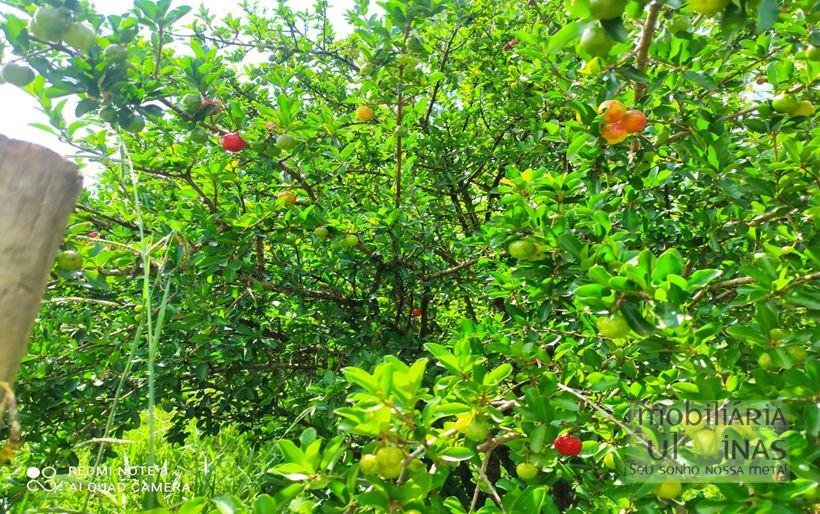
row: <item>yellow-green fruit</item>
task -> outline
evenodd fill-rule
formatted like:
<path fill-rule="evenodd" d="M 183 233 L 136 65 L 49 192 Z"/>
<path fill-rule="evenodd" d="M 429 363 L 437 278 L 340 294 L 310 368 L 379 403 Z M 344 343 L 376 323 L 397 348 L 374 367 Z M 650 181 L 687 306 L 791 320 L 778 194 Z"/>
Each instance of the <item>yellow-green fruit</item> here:
<path fill-rule="evenodd" d="M 416 36 L 410 36 L 407 41 L 407 49 L 413 51 L 417 51 L 423 49 L 423 45 L 420 39 Z"/>
<path fill-rule="evenodd" d="M 765 370 L 773 370 L 776 366 L 770 354 L 768 353 L 762 353 L 758 359 L 758 363 L 761 368 Z"/>
<path fill-rule="evenodd" d="M 729 3 L 729 0 L 689 0 L 689 6 L 693 11 L 706 16 L 712 16 L 724 10 Z"/>
<path fill-rule="evenodd" d="M 608 453 L 603 457 L 603 462 L 606 467 L 611 470 L 616 470 L 617 468 L 614 453 Z"/>
<path fill-rule="evenodd" d="M 770 339 L 774 341 L 779 341 L 787 337 L 787 332 L 779 328 L 774 328 L 770 330 L 769 335 Z M 780 253 L 783 253 L 782 248 Z"/>
<path fill-rule="evenodd" d="M 596 23 L 588 26 L 583 32 L 580 39 L 579 47 L 584 51 L 594 57 L 603 57 L 607 55 L 616 42 L 600 24 Z"/>
<path fill-rule="evenodd" d="M 782 93 L 772 98 L 772 106 L 775 111 L 782 113 L 789 113 L 793 111 L 797 106 L 798 102 L 792 95 L 786 93 Z"/>
<path fill-rule="evenodd" d="M 39 39 L 54 42 L 60 41 L 71 20 L 71 14 L 68 9 L 49 6 L 41 6 L 35 12 L 31 23 L 29 29 L 33 35 Z"/>
<path fill-rule="evenodd" d="M 130 117 L 127 124 L 122 127 L 127 131 L 133 133 L 139 133 L 145 128 L 146 124 L 145 120 L 142 116 L 138 115 L 134 115 Z"/>
<path fill-rule="evenodd" d="M 202 144 L 208 141 L 209 135 L 207 131 L 200 127 L 196 127 L 191 131 L 190 138 L 191 141 L 198 144 Z"/>
<path fill-rule="evenodd" d="M 378 464 L 378 460 L 375 454 L 365 454 L 360 458 L 359 468 L 362 473 L 367 474 L 373 474 L 377 472 Z"/>
<path fill-rule="evenodd" d="M 709 429 L 704 429 L 692 434 L 693 446 L 695 453 L 705 456 L 712 455 L 716 453 L 720 445 L 720 438 L 715 432 Z"/>
<path fill-rule="evenodd" d="M 400 449 L 396 447 L 384 447 L 377 450 L 375 455 L 376 459 L 376 468 L 379 475 L 385 478 L 397 478 L 401 472 L 404 458 L 404 452 Z"/>
<path fill-rule="evenodd" d="M 630 327 L 626 319 L 621 314 L 616 314 L 611 316 L 598 318 L 596 323 L 598 330 L 600 336 L 612 339 L 620 339 L 626 337 L 630 331 Z"/>
<path fill-rule="evenodd" d="M 321 226 L 314 229 L 314 235 L 317 237 L 322 238 L 326 238 L 330 235 L 329 230 L 325 227 Z"/>
<path fill-rule="evenodd" d="M 810 101 L 806 100 L 801 100 L 803 101 L 798 101 L 795 107 L 789 114 L 792 117 L 807 117 L 811 115 L 813 111 L 813 105 Z"/>
<path fill-rule="evenodd" d="M 791 357 L 794 364 L 798 365 L 802 364 L 806 361 L 807 357 L 807 353 L 803 347 L 797 346 L 792 346 L 788 348 L 788 352 Z"/>
<path fill-rule="evenodd" d="M 820 47 L 812 45 L 809 45 L 806 51 L 806 56 L 808 60 L 818 62 L 816 61 L 820 61 Z"/>
<path fill-rule="evenodd" d="M 527 260 L 532 258 L 537 252 L 537 248 L 534 243 L 526 240 L 518 240 L 513 242 L 508 246 L 508 250 L 511 256 L 518 259 Z"/>
<path fill-rule="evenodd" d="M 202 101 L 202 97 L 198 94 L 190 93 L 182 97 L 180 104 L 183 110 L 189 113 L 194 113 L 199 112 Z"/>
<path fill-rule="evenodd" d="M 99 112 L 99 115 L 102 120 L 109 123 L 114 123 L 117 121 L 118 115 L 117 111 L 114 107 L 110 105 L 106 105 L 101 108 Z"/>
<path fill-rule="evenodd" d="M 516 470 L 517 476 L 521 479 L 526 481 L 531 480 L 536 476 L 538 472 L 538 468 L 534 464 L 527 462 L 523 462 L 516 465 Z"/>
<path fill-rule="evenodd" d="M 486 439 L 490 429 L 490 425 L 486 421 L 474 419 L 466 428 L 464 433 L 466 438 L 475 442 L 482 442 Z"/>
<path fill-rule="evenodd" d="M 626 6 L 626 0 L 589 0 L 589 9 L 592 17 L 601 20 L 609 20 L 619 18 L 623 13 Z"/>
<path fill-rule="evenodd" d="M 280 134 L 276 139 L 276 146 L 282 150 L 286 151 L 291 149 L 296 146 L 296 141 L 291 135 L 287 134 Z"/>
<path fill-rule="evenodd" d="M 82 256 L 78 252 L 71 250 L 67 250 L 59 253 L 57 257 L 57 266 L 66 271 L 77 271 L 82 268 L 83 260 Z"/>
<path fill-rule="evenodd" d="M 347 247 L 352 247 L 356 246 L 359 242 L 359 238 L 355 235 L 348 235 L 343 238 L 341 242 L 342 246 Z"/>
<path fill-rule="evenodd" d="M 465 433 L 468 427 L 472 421 L 472 415 L 460 415 L 454 423 L 454 428 L 460 433 Z"/>
<path fill-rule="evenodd" d="M 21 65 L 14 63 L 9 63 L 4 66 L 0 72 L 0 76 L 7 82 L 19 87 L 24 87 L 31 83 L 35 78 L 35 74 L 33 70 L 27 66 Z"/>
<path fill-rule="evenodd" d="M 63 35 L 63 39 L 67 45 L 77 50 L 84 51 L 89 49 L 96 44 L 96 35 L 93 29 L 82 23 L 77 22 L 70 24 Z"/>
<path fill-rule="evenodd" d="M 105 59 L 111 62 L 118 63 L 124 62 L 127 58 L 128 54 L 126 49 L 119 45 L 108 45 L 103 52 Z"/>
<path fill-rule="evenodd" d="M 676 497 L 681 493 L 682 489 L 681 484 L 677 482 L 664 482 L 658 485 L 654 490 L 654 494 L 658 497 L 662 499 L 672 499 Z"/>

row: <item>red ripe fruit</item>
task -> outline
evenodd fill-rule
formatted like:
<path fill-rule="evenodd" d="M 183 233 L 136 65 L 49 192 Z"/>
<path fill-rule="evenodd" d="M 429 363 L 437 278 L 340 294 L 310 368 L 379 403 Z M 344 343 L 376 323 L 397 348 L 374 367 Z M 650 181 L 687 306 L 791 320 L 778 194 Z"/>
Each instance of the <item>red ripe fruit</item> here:
<path fill-rule="evenodd" d="M 645 129 L 647 122 L 645 115 L 639 110 L 632 109 L 626 112 L 620 122 L 624 129 L 629 133 L 634 133 L 641 132 Z"/>
<path fill-rule="evenodd" d="M 228 133 L 221 137 L 221 145 L 224 150 L 231 152 L 238 152 L 244 149 L 247 145 L 246 141 L 242 137 L 235 133 Z"/>
<path fill-rule="evenodd" d="M 626 106 L 621 102 L 617 100 L 606 100 L 599 105 L 599 112 L 603 113 L 604 120 L 609 123 L 617 122 L 621 120 L 626 112 Z"/>
<path fill-rule="evenodd" d="M 510 51 L 516 46 L 520 43 L 515 37 L 508 42 L 504 45 L 503 50 L 506 51 Z"/>
<path fill-rule="evenodd" d="M 411 316 L 414 317 L 421 317 L 423 313 L 421 309 L 417 308 L 413 308 L 411 311 Z"/>
<path fill-rule="evenodd" d="M 567 456 L 576 456 L 581 452 L 582 444 L 581 440 L 571 436 L 559 436 L 554 441 L 554 446 L 559 454 Z"/>
<path fill-rule="evenodd" d="M 601 136 L 605 139 L 608 144 L 616 144 L 622 142 L 629 135 L 625 127 L 620 123 L 606 123 L 601 127 L 600 132 Z"/>
<path fill-rule="evenodd" d="M 222 110 L 222 105 L 220 101 L 213 99 L 205 99 L 200 105 L 200 109 L 203 110 L 210 106 L 214 106 L 208 116 L 214 116 L 219 114 Z"/>

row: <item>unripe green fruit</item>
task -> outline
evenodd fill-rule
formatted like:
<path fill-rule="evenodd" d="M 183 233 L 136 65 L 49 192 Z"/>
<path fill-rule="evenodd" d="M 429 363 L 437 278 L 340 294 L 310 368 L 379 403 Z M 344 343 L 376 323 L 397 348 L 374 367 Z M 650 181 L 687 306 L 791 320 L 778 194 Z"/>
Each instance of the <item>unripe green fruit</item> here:
<path fill-rule="evenodd" d="M 68 9 L 49 6 L 41 6 L 35 12 L 29 27 L 30 32 L 39 39 L 52 42 L 59 42 L 71 21 L 71 13 Z"/>
<path fill-rule="evenodd" d="M 516 467 L 516 472 L 519 478 L 526 481 L 531 480 L 538 474 L 538 468 L 534 464 L 527 462 L 521 462 Z"/>
<path fill-rule="evenodd" d="M 329 231 L 326 227 L 322 226 L 321 227 L 317 227 L 314 231 L 314 235 L 317 237 L 322 238 L 326 238 L 330 235 Z"/>
<path fill-rule="evenodd" d="M 709 456 L 715 454 L 719 448 L 720 444 L 720 440 L 717 434 L 710 429 L 704 429 L 692 434 L 693 446 L 695 453 L 705 456 Z"/>
<path fill-rule="evenodd" d="M 626 319 L 620 314 L 616 314 L 609 317 L 599 317 L 596 324 L 600 336 L 612 339 L 620 339 L 626 337 L 630 331 L 630 327 Z"/>
<path fill-rule="evenodd" d="M 375 454 L 364 454 L 361 458 L 359 464 L 359 468 L 362 473 L 367 474 L 374 474 L 377 472 L 378 464 L 378 460 Z"/>
<path fill-rule="evenodd" d="M 804 364 L 807 358 L 807 353 L 803 347 L 799 346 L 792 346 L 788 348 L 788 352 L 792 359 L 794 365 L 799 365 Z"/>
<path fill-rule="evenodd" d="M 96 43 L 96 35 L 93 29 L 82 23 L 77 22 L 70 24 L 63 35 L 63 39 L 68 46 L 80 51 L 84 51 L 93 47 Z"/>
<path fill-rule="evenodd" d="M 810 101 L 806 100 L 798 101 L 795 107 L 789 114 L 792 117 L 807 117 L 811 115 L 813 111 L 813 105 Z"/>
<path fill-rule="evenodd" d="M 14 63 L 6 63 L 0 72 L 0 76 L 7 82 L 18 87 L 24 87 L 31 83 L 35 78 L 35 74 L 33 70 L 27 66 L 21 65 Z"/>
<path fill-rule="evenodd" d="M 128 54 L 126 49 L 119 45 L 108 45 L 103 52 L 105 59 L 113 63 L 121 63 L 126 61 L 128 57 Z"/>
<path fill-rule="evenodd" d="M 508 247 L 508 251 L 513 258 L 527 260 L 532 258 L 537 252 L 537 248 L 535 244 L 526 240 L 519 240 L 511 242 Z"/>
<path fill-rule="evenodd" d="M 775 328 L 770 330 L 769 335 L 770 339 L 774 341 L 779 341 L 783 339 L 787 336 L 787 333 L 783 330 L 779 328 Z"/>
<path fill-rule="evenodd" d="M 181 100 L 180 104 L 182 109 L 186 112 L 190 114 L 196 113 L 200 110 L 200 106 L 202 102 L 200 95 L 191 93 L 192 94 L 186 94 Z"/>
<path fill-rule="evenodd" d="M 816 62 L 820 60 L 820 47 L 812 45 L 809 45 L 806 51 L 806 56 L 808 60 Z"/>
<path fill-rule="evenodd" d="M 608 453 L 604 456 L 603 461 L 604 465 L 609 469 L 613 471 L 617 469 L 617 467 L 614 453 L 610 452 L 612 453 Z"/>
<path fill-rule="evenodd" d="M 409 134 L 409 130 L 402 125 L 398 125 L 394 130 L 394 134 L 398 137 L 407 137 Z"/>
<path fill-rule="evenodd" d="M 99 112 L 99 117 L 104 121 L 110 123 L 114 123 L 118 120 L 118 115 L 117 111 L 114 107 L 110 105 L 106 105 L 101 108 Z"/>
<path fill-rule="evenodd" d="M 485 441 L 490 430 L 490 425 L 485 421 L 474 419 L 467 427 L 464 433 L 466 438 L 475 442 L 481 442 Z"/>
<path fill-rule="evenodd" d="M 680 494 L 682 490 L 682 485 L 678 482 L 664 482 L 660 484 L 655 488 L 654 493 L 658 498 L 665 499 L 672 499 L 676 497 Z"/>
<path fill-rule="evenodd" d="M 142 131 L 146 126 L 146 122 L 144 118 L 138 114 L 134 114 L 127 119 L 127 123 L 123 124 L 121 123 L 122 128 L 129 132 L 134 133 L 138 133 Z"/>
<path fill-rule="evenodd" d="M 712 16 L 724 10 L 729 3 L 730 0 L 689 0 L 689 6 L 693 11 L 706 16 Z"/>
<path fill-rule="evenodd" d="M 414 51 L 423 50 L 423 45 L 420 39 L 416 36 L 410 36 L 407 41 L 407 46 L 408 50 Z"/>
<path fill-rule="evenodd" d="M 771 370 L 777 367 L 776 366 L 770 354 L 768 353 L 762 353 L 758 359 L 758 364 L 762 369 L 767 370 Z"/>
<path fill-rule="evenodd" d="M 678 15 L 673 18 L 668 27 L 670 32 L 674 34 L 681 32 L 686 32 L 690 30 L 690 21 L 688 17 L 683 15 Z"/>
<path fill-rule="evenodd" d="M 296 141 L 291 135 L 287 134 L 282 134 L 277 137 L 276 142 L 276 146 L 280 149 L 286 151 L 290 150 L 296 146 Z"/>
<path fill-rule="evenodd" d="M 359 238 L 355 235 L 350 234 L 344 237 L 341 242 L 342 246 L 347 248 L 356 246 L 359 242 Z"/>
<path fill-rule="evenodd" d="M 609 20 L 619 18 L 623 13 L 626 6 L 626 0 L 589 0 L 589 9 L 592 17 L 601 20 Z"/>
<path fill-rule="evenodd" d="M 209 140 L 209 135 L 207 131 L 200 127 L 196 127 L 191 131 L 190 138 L 191 141 L 198 144 L 203 144 Z"/>
<path fill-rule="evenodd" d="M 594 57 L 603 57 L 609 54 L 611 48 L 615 45 L 615 41 L 600 24 L 596 23 L 587 26 L 583 32 L 580 39 L 579 46 L 582 50 Z"/>
<path fill-rule="evenodd" d="M 67 250 L 59 253 L 57 257 L 57 263 L 58 267 L 66 271 L 77 271 L 82 269 L 83 262 L 83 258 L 78 252 L 71 250 Z"/>
<path fill-rule="evenodd" d="M 384 447 L 377 450 L 375 454 L 377 471 L 380 476 L 390 479 L 397 478 L 400 474 L 403 467 L 403 462 L 405 454 L 402 450 L 396 447 Z"/>
<path fill-rule="evenodd" d="M 782 113 L 789 113 L 793 111 L 797 106 L 797 100 L 791 95 L 786 93 L 782 93 L 772 98 L 772 106 L 775 111 Z"/>

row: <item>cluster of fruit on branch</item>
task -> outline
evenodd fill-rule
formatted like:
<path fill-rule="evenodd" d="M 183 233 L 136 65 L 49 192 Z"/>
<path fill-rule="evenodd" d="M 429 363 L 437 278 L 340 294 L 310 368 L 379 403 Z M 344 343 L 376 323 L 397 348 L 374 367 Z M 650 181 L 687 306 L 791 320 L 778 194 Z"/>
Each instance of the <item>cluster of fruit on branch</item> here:
<path fill-rule="evenodd" d="M 647 127 L 647 120 L 642 111 L 635 109 L 627 109 L 623 103 L 617 100 L 606 100 L 599 107 L 599 112 L 603 115 L 604 123 L 600 129 L 601 136 L 605 139 L 608 144 L 616 144 L 625 140 L 629 134 L 634 134 L 642 132 Z"/>

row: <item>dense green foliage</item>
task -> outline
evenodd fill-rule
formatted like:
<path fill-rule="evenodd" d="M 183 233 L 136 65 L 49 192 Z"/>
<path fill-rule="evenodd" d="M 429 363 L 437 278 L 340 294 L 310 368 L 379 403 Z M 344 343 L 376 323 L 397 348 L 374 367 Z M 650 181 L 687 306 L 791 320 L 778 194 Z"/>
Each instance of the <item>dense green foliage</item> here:
<path fill-rule="evenodd" d="M 695 16 L 684 2 L 627 2 L 624 16 L 598 23 L 584 0 L 567 3 L 430 0 L 386 1 L 378 11 L 361 0 L 348 17 L 352 33 L 338 38 L 321 1 L 312 12 L 295 12 L 283 5 L 216 20 L 203 9 L 191 24 L 180 21 L 190 9 L 141 0 L 125 15 L 102 17 L 78 0 L 54 1 L 98 34 L 92 45 L 80 35 L 34 38 L 29 22 L 39 2 L 5 0 L 3 62 L 27 63 L 38 75 L 25 89 L 40 100 L 58 136 L 77 147 L 79 159 L 104 168 L 81 200 L 63 245 L 83 255 L 82 271 L 56 270 L 17 385 L 27 456 L 6 470 L 15 479 L 0 487 L 12 501 L 35 501 L 22 485 L 26 466 L 46 462 L 62 468 L 80 462 L 75 445 L 94 437 L 117 437 L 137 426 L 148 401 L 150 367 L 158 405 L 174 417 L 168 440 L 183 443 L 193 420 L 208 435 L 239 427 L 261 445 L 301 432 L 300 441 L 279 440 L 271 471 L 260 480 L 256 512 L 633 512 L 670 511 L 677 501 L 698 512 L 805 512 L 816 494 L 820 375 L 817 352 L 820 185 L 817 116 L 782 113 L 761 99 L 773 90 L 812 100 L 820 65 L 811 55 L 817 12 L 810 2 L 732 1 L 715 17 Z M 788 435 L 793 476 L 787 484 L 726 484 L 685 486 L 682 495 L 671 501 L 652 494 L 654 485 L 619 482 L 624 454 L 604 462 L 629 436 L 617 423 L 633 400 L 783 399 L 790 407 L 795 430 Z M 649 128 L 609 146 L 600 136 L 599 102 L 615 98 L 646 113 Z M 383 462 L 374 474 L 359 472 L 359 458 L 395 446 L 409 457 L 396 470 Z M 585 441 L 579 457 L 561 457 L 549 443 L 567 432 Z M 578 42 L 584 30 L 604 30 L 614 47 L 590 51 Z M 232 131 L 250 144 L 239 153 L 223 151 L 219 138 Z M 523 461 L 537 465 L 537 476 L 521 480 L 515 470 Z M 374 119 L 362 122 L 355 113 L 359 104 L 372 107 Z M 184 513 L 204 508 L 205 500 L 194 500 Z"/>

